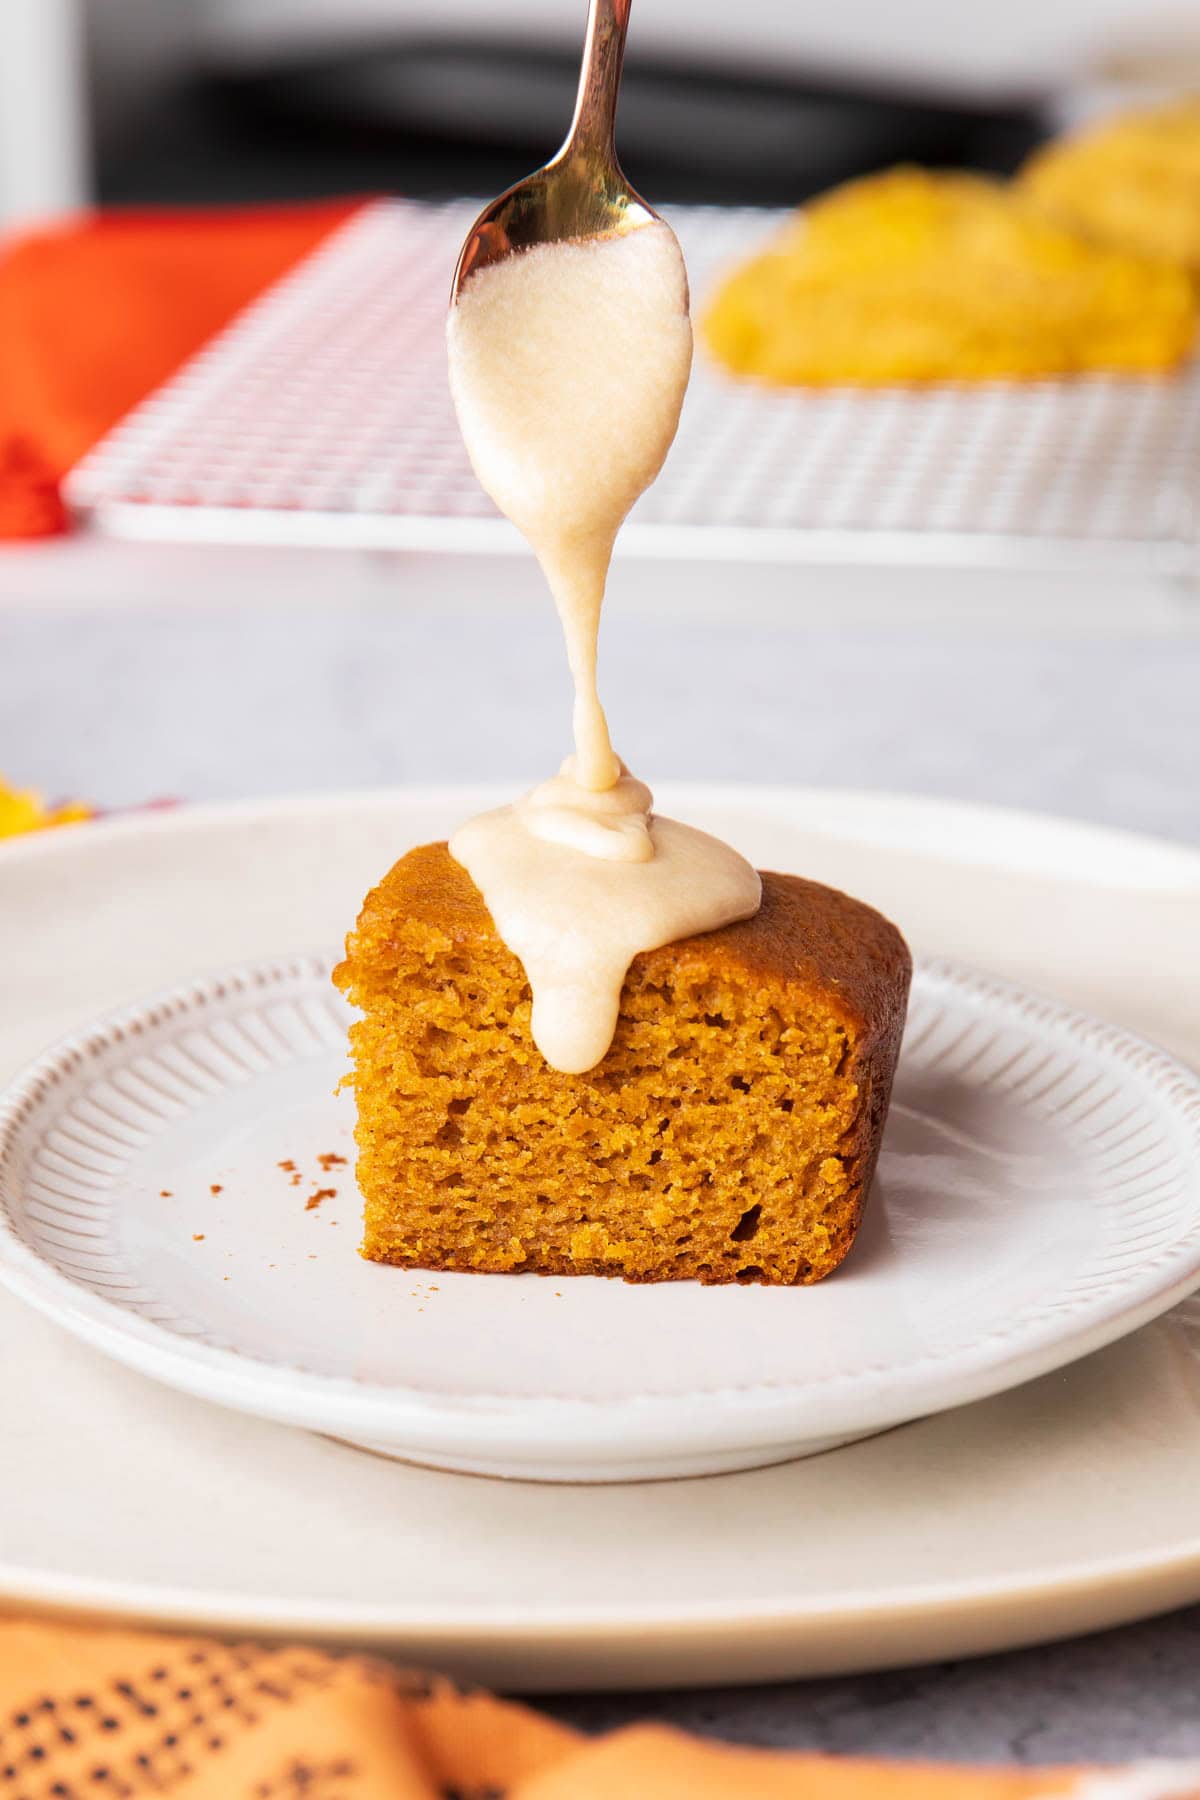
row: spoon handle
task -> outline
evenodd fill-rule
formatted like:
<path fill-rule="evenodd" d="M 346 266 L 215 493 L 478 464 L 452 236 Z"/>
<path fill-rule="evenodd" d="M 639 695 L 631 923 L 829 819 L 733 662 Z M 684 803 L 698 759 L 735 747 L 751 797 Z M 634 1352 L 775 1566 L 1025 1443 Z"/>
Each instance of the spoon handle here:
<path fill-rule="evenodd" d="M 579 150 L 615 163 L 615 120 L 631 0 L 590 0 L 580 79 L 573 119 L 560 156 Z"/>

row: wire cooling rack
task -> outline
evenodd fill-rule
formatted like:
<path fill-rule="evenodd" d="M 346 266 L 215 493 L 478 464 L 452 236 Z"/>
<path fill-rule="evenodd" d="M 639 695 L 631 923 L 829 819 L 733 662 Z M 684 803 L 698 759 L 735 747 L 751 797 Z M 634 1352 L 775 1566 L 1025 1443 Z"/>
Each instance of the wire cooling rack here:
<path fill-rule="evenodd" d="M 1171 378 L 1091 378 L 931 389 L 773 391 L 724 378 L 700 352 L 677 440 L 661 478 L 637 506 L 622 537 L 625 550 L 676 555 L 1111 568 L 1116 564 L 1190 574 L 1200 567 L 1200 363 Z M 367 205 L 118 425 L 67 478 L 67 502 L 102 528 L 122 535 L 370 547 L 501 548 L 518 541 L 475 482 L 459 437 L 447 387 L 443 330 L 450 276 L 476 204 L 385 201 Z M 689 207 L 669 213 L 688 261 L 694 300 L 702 304 L 719 272 L 770 235 L 779 214 Z"/>

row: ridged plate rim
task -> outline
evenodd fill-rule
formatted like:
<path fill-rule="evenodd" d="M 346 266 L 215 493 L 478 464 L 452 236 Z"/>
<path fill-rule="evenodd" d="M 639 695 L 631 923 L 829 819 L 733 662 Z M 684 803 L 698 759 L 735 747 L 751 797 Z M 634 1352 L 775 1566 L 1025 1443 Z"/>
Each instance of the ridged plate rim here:
<path fill-rule="evenodd" d="M 167 1328 L 85 1288 L 27 1242 L 4 1197 L 5 1186 L 63 1082 L 113 1048 L 223 999 L 326 979 L 331 957 L 316 954 L 256 960 L 173 988 L 104 1016 L 46 1051 L 0 1097 L 0 1282 L 75 1334 L 125 1364 L 191 1393 L 280 1421 L 353 1436 L 415 1434 L 414 1451 L 503 1446 L 552 1430 L 558 1445 L 581 1457 L 655 1450 L 666 1444 L 693 1449 L 796 1446 L 825 1433 L 860 1434 L 987 1397 L 1100 1349 L 1170 1308 L 1200 1284 L 1200 1077 L 1137 1035 L 998 979 L 940 960 L 919 962 L 917 982 L 1020 1018 L 1036 1031 L 1072 1038 L 1140 1088 L 1139 1101 L 1166 1128 L 1168 1121 L 1191 1153 L 1187 1195 L 1192 1208 L 1189 1225 L 1150 1264 L 1138 1264 L 1126 1284 L 1106 1289 L 1103 1301 L 1077 1300 L 1065 1325 L 1061 1304 L 1035 1308 L 964 1355 L 943 1351 L 899 1365 L 875 1364 L 822 1383 L 814 1418 L 814 1384 L 779 1381 L 660 1393 L 602 1396 L 463 1394 L 353 1381 L 182 1338 Z M 680 1419 L 694 1401 L 712 1409 L 707 1419 Z M 830 1416 L 823 1408 L 832 1387 L 840 1403 Z"/>

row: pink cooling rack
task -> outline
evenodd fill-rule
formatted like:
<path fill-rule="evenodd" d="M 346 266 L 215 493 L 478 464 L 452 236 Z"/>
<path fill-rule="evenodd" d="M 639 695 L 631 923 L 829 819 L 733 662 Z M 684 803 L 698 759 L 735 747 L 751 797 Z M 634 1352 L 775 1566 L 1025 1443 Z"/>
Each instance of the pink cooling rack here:
<path fill-rule="evenodd" d="M 1200 482 L 1200 364 L 1171 379 L 1096 378 L 962 388 L 775 392 L 724 378 L 700 353 L 676 445 L 660 480 L 634 509 L 623 548 L 644 553 L 1113 568 L 1116 563 L 1190 573 L 1196 560 Z M 67 502 L 103 529 L 124 535 L 372 547 L 501 548 L 517 541 L 476 484 L 458 436 L 446 383 L 442 320 L 456 253 L 477 205 L 393 201 L 367 205 L 114 429 L 67 478 Z M 670 212 L 687 257 L 695 301 L 702 305 L 718 272 L 770 235 L 778 214 L 699 208 Z"/>

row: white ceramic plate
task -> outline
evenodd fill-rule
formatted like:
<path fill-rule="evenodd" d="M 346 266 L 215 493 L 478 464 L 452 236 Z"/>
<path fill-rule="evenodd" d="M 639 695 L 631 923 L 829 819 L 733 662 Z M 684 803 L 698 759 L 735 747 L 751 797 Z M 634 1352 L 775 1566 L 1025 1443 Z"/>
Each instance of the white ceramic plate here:
<path fill-rule="evenodd" d="M 1159 1051 L 1122 1032 L 951 966 L 918 968 L 885 1143 L 865 1225 L 845 1269 L 813 1289 L 433 1274 L 368 1265 L 357 1255 L 351 1100 L 338 1090 L 350 1013 L 330 987 L 331 957 L 279 960 L 233 970 L 121 1012 L 54 1047 L 0 1097 L 0 1281 L 95 1346 L 168 1385 L 270 1419 L 322 1431 L 376 1451 L 475 1474 L 562 1481 L 610 1481 L 716 1474 L 804 1455 L 999 1391 L 1101 1347 L 1167 1309 L 1200 1283 L 1200 1081 Z"/>
<path fill-rule="evenodd" d="M 471 1480 L 368 1456 L 321 1437 L 200 1402 L 122 1367 L 0 1291 L 0 1444 L 0 1598 L 7 1606 L 57 1608 L 231 1632 L 303 1634 L 388 1645 L 404 1656 L 512 1688 L 683 1683 L 822 1673 L 953 1656 L 1091 1628 L 1200 1598 L 1200 1300 L 1190 1300 L 1113 1346 L 1014 1390 L 815 1458 L 706 1481 L 567 1487 Z M 1181 847 L 990 809 L 858 794 L 688 788 L 661 794 L 664 808 L 733 838 L 760 863 L 801 869 L 860 893 L 896 918 L 920 952 L 935 946 L 1161 1041 L 1187 1061 L 1200 1063 L 1200 856 Z M 0 861 L 0 940 L 18 950 L 0 961 L 0 1073 L 6 1078 L 51 1042 L 133 995 L 190 981 L 198 971 L 334 943 L 368 883 L 395 852 L 492 798 L 479 790 L 319 796 L 97 825 L 8 846 Z"/>

